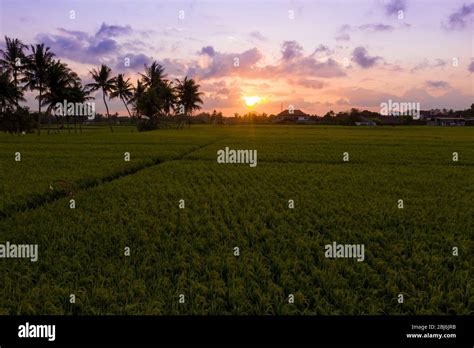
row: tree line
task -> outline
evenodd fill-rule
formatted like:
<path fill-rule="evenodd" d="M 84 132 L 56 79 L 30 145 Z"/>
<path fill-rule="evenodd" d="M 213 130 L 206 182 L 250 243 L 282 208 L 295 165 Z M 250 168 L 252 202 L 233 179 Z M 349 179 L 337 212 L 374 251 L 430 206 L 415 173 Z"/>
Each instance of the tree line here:
<path fill-rule="evenodd" d="M 144 66 L 144 71 L 134 85 L 123 73 L 113 77 L 111 68 L 104 64 L 88 73 L 94 82 L 84 85 L 79 76 L 63 62 L 44 44 L 26 45 L 18 39 L 5 37 L 5 48 L 0 50 L 0 120 L 4 130 L 15 132 L 27 131 L 36 125 L 38 135 L 40 135 L 43 115 L 48 118 L 48 135 L 51 127 L 51 119 L 55 116 L 57 125 L 61 116 L 54 113 L 55 106 L 59 103 L 84 103 L 93 98 L 91 94 L 97 91 L 101 92 L 106 111 L 107 120 L 111 131 L 113 132 L 109 107 L 107 100 L 118 99 L 123 103 L 129 116 L 138 120 L 138 126 L 140 130 L 154 129 L 159 127 L 162 119 L 173 120 L 178 128 L 182 127 L 195 110 L 200 110 L 202 102 L 200 87 L 194 80 L 189 78 L 169 80 L 162 66 L 156 61 Z M 28 91 L 37 92 L 35 98 L 38 102 L 38 112 L 30 113 L 29 108 L 19 105 L 25 101 L 24 94 Z"/>

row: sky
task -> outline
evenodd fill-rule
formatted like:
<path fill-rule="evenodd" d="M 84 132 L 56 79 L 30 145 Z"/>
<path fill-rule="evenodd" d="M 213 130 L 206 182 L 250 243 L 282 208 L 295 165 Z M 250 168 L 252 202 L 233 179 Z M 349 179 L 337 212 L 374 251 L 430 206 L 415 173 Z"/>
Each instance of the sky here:
<path fill-rule="evenodd" d="M 134 84 L 145 65 L 155 60 L 164 66 L 169 79 L 191 77 L 201 86 L 204 111 L 219 110 L 226 116 L 253 111 L 275 114 L 291 106 L 311 114 L 323 115 L 330 110 L 338 112 L 355 108 L 380 111 L 380 104 L 388 101 L 419 102 L 422 109 L 439 108 L 466 109 L 474 102 L 474 1 L 456 0 L 316 0 L 311 1 L 255 0 L 162 1 L 153 0 L 0 0 L 0 35 L 19 39 L 26 44 L 43 43 L 51 48 L 58 58 L 79 74 L 84 83 L 91 82 L 89 71 L 103 63 L 111 67 L 113 74 L 124 73 Z M 111 110 L 125 116 L 126 111 L 119 100 L 110 101 Z M 101 92 L 97 92 L 96 110 L 103 113 L 105 109 L 101 102 Z M 28 92 L 28 104 L 33 107 L 35 93 Z M 257 103 L 249 108 L 244 98 L 252 97 Z"/>

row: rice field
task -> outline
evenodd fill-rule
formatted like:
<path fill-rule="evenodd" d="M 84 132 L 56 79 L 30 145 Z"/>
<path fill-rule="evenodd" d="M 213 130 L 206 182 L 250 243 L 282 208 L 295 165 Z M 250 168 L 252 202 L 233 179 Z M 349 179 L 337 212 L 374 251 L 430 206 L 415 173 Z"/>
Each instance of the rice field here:
<path fill-rule="evenodd" d="M 368 314 L 474 314 L 473 276 L 474 222 L 474 127 L 404 127 L 242 126 L 193 126 L 182 130 L 163 130 L 139 133 L 132 128 L 122 127 L 112 134 L 105 128 L 86 128 L 82 134 L 0 136 L 0 243 L 38 244 L 39 255 L 37 263 L 26 259 L 0 258 L 0 314 L 120 314 L 293 314 L 313 315 Z M 216 152 L 224 148 L 257 150 L 257 165 L 216 163 Z M 351 258 L 330 259 L 325 256 L 325 246 L 334 242 L 365 245 L 364 262 Z M 21 153 L 21 161 L 15 161 L 16 152 Z M 458 161 L 453 161 L 453 152 L 458 153 Z M 131 161 L 123 160 L 128 151 Z"/>

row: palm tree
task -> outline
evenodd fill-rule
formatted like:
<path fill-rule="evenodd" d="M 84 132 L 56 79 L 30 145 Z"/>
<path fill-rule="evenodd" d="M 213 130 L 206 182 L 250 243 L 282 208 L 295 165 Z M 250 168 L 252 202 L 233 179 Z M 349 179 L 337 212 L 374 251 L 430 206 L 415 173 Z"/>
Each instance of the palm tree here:
<path fill-rule="evenodd" d="M 14 81 L 11 78 L 9 72 L 2 72 L 0 75 L 0 113 L 3 113 L 8 108 L 13 105 L 17 105 L 20 100 L 24 100 L 23 96 L 23 92 L 16 86 Z"/>
<path fill-rule="evenodd" d="M 132 97 L 130 101 L 134 109 L 138 119 L 140 119 L 141 118 L 139 106 L 139 101 L 145 93 L 146 89 L 142 82 L 139 80 L 137 80 L 137 84 L 135 88 L 133 89 L 133 93 Z"/>
<path fill-rule="evenodd" d="M 42 96 L 45 88 L 45 84 L 47 76 L 47 72 L 50 65 L 55 54 L 51 52 L 49 47 L 44 48 L 44 44 L 38 44 L 35 46 L 31 45 L 32 54 L 27 57 L 27 69 L 25 74 L 27 79 L 26 87 L 32 90 L 38 89 L 39 93 L 37 98 L 39 102 L 38 125 L 38 135 L 40 135 L 41 117 Z"/>
<path fill-rule="evenodd" d="M 25 56 L 23 51 L 27 46 L 17 39 L 12 39 L 6 36 L 5 35 L 6 50 L 0 50 L 0 67 L 6 72 L 11 74 L 15 88 L 17 88 L 19 80 L 19 75 L 24 68 L 25 64 Z M 15 104 L 18 109 L 18 100 L 15 100 Z"/>
<path fill-rule="evenodd" d="M 61 103 L 65 100 L 72 101 L 67 97 L 69 96 L 68 92 L 76 83 L 80 83 L 80 80 L 77 74 L 67 67 L 67 65 L 59 60 L 54 62 L 53 60 L 47 71 L 46 84 L 46 91 L 43 97 L 43 105 L 48 107 L 48 133 L 49 135 L 51 119 L 50 113 L 57 103 Z"/>
<path fill-rule="evenodd" d="M 107 103 L 105 98 L 110 92 L 114 91 L 116 78 L 111 77 L 111 68 L 103 64 L 99 69 L 93 69 L 90 73 L 92 77 L 95 82 L 87 85 L 88 88 L 90 88 L 90 91 L 95 91 L 101 89 L 103 94 L 103 99 L 106 109 L 108 122 L 112 133 L 114 131 L 110 122 L 110 115 Z"/>
<path fill-rule="evenodd" d="M 79 79 L 78 79 L 66 90 L 67 96 L 67 100 L 68 100 L 74 103 L 85 103 L 87 100 L 94 99 L 89 95 L 90 93 L 87 88 L 83 87 Z M 77 122 L 76 124 L 77 117 L 75 117 L 74 120 L 74 127 L 76 133 L 77 131 Z M 82 134 L 82 123 L 80 123 L 80 131 Z"/>
<path fill-rule="evenodd" d="M 171 115 L 170 114 L 170 111 L 175 108 L 175 105 L 177 101 L 177 98 L 176 91 L 172 83 L 168 81 L 164 80 L 160 89 L 161 93 L 161 97 L 163 101 L 163 108 L 167 116 Z"/>
<path fill-rule="evenodd" d="M 145 87 L 154 89 L 159 87 L 165 80 L 166 76 L 164 73 L 164 68 L 156 61 L 155 61 L 149 66 L 148 67 L 145 63 L 145 74 L 140 74 L 142 77 L 143 83 Z"/>
<path fill-rule="evenodd" d="M 183 81 L 177 80 L 177 86 L 178 102 L 183 109 L 184 107 L 184 116 L 186 117 L 192 115 L 192 111 L 201 109 L 201 106 L 197 105 L 203 103 L 202 99 L 199 97 L 203 94 L 199 90 L 200 85 L 196 84 L 193 79 L 188 79 L 186 75 Z"/>
<path fill-rule="evenodd" d="M 124 75 L 123 74 L 119 74 L 116 79 L 115 83 L 115 87 L 113 91 L 111 92 L 110 97 L 111 99 L 116 98 L 120 98 L 124 104 L 130 117 L 132 117 L 132 116 L 128 107 L 127 104 L 132 99 L 133 95 L 133 88 L 130 82 L 129 83 L 130 79 L 124 79 Z"/>

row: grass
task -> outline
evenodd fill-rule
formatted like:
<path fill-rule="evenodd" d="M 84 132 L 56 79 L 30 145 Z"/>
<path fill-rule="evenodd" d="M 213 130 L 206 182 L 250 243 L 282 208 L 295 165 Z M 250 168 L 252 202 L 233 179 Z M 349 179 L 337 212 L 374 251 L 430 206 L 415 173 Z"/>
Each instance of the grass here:
<path fill-rule="evenodd" d="M 470 314 L 474 313 L 472 252 L 474 224 L 474 128 L 398 127 L 389 128 L 284 126 L 194 126 L 181 131 L 133 132 L 133 128 L 120 128 L 112 135 L 104 129 L 88 129 L 81 135 L 20 136 L 0 135 L 1 201 L 0 242 L 39 244 L 39 261 L 0 258 L 0 314 Z M 237 149 L 257 149 L 259 162 L 256 168 L 241 164 L 217 164 L 216 151 L 227 146 Z M 324 245 L 332 242 L 365 244 L 365 261 L 324 258 Z M 76 209 L 69 209 L 69 198 L 62 191 L 53 197 L 46 188 L 53 179 L 77 182 Z M 350 152 L 350 162 L 342 163 L 342 152 Z M 22 162 L 13 162 L 16 150 L 22 153 Z M 132 162 L 124 162 L 122 154 L 131 152 Z M 459 152 L 460 162 L 452 162 L 452 152 Z M 404 199 L 404 209 L 397 209 L 397 199 Z M 295 294 L 295 304 L 288 304 L 288 294 Z M 71 292 L 76 295 L 76 304 L 68 303 Z M 186 294 L 186 303 L 178 303 L 179 294 Z M 295 209 L 288 209 L 288 199 L 295 200 Z M 131 257 L 124 256 L 124 247 L 131 247 Z M 459 247 L 459 257 L 452 256 L 453 246 Z M 399 293 L 404 294 L 404 304 L 396 302 Z M 185 209 L 179 209 L 179 199 L 185 199 Z M 240 247 L 240 257 L 234 256 L 233 249 Z"/>

